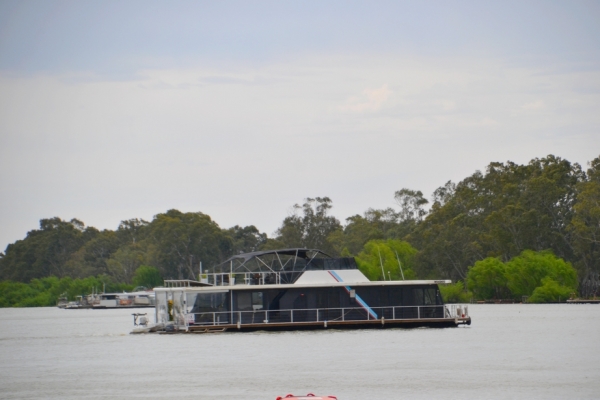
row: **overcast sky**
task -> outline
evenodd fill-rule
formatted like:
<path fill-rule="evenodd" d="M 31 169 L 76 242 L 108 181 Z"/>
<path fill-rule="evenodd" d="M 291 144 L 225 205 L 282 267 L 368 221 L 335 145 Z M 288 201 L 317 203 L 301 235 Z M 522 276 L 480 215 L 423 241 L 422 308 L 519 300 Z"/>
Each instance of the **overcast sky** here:
<path fill-rule="evenodd" d="M 271 236 L 294 205 L 307 197 L 328 196 L 333 200 L 333 214 L 341 220 L 370 208 L 394 207 L 394 192 L 404 187 L 423 191 L 426 196 L 449 180 L 457 182 L 494 161 L 524 162 L 551 154 L 585 165 L 600 154 L 600 1 L 293 1 L 12 1 L 0 0 L 0 250 L 38 228 L 40 218 L 77 218 L 100 229 L 117 229 L 120 220 L 151 217 L 172 208 L 209 214 L 222 228 L 252 224 Z"/>

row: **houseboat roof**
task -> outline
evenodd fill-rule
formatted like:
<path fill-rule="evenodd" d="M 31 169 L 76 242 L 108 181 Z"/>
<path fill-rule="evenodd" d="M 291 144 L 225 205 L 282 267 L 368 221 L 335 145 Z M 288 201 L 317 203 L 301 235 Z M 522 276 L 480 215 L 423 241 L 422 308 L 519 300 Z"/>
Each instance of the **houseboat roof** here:
<path fill-rule="evenodd" d="M 283 255 L 294 256 L 305 259 L 313 258 L 315 257 L 309 257 L 309 253 L 315 253 L 324 257 L 328 258 L 332 258 L 331 256 L 322 251 L 318 249 L 298 248 L 290 248 L 286 249 L 280 249 L 261 251 L 252 252 L 235 255 L 229 258 L 220 264 L 225 264 L 233 260 L 237 260 L 241 259 L 247 261 L 253 258 L 268 255 Z"/>
<path fill-rule="evenodd" d="M 322 251 L 317 249 L 301 248 L 288 248 L 286 249 L 280 249 L 245 253 L 236 255 L 229 258 L 223 262 L 207 269 L 206 272 L 214 274 L 223 273 L 282 273 L 291 274 L 286 277 L 286 281 L 293 281 L 298 277 L 298 273 L 310 270 L 330 270 L 357 269 L 356 263 L 353 257 L 339 258 L 335 258 Z"/>
<path fill-rule="evenodd" d="M 451 283 L 451 280 L 425 280 L 383 281 L 364 281 L 358 282 L 344 281 L 340 282 L 334 281 L 324 282 L 298 283 L 286 283 L 274 285 L 273 284 L 251 285 L 242 284 L 228 285 L 185 286 L 173 285 L 169 284 L 177 282 L 177 280 L 165 281 L 167 287 L 155 288 L 156 292 L 171 291 L 176 288 L 186 291 L 219 292 L 234 290 L 256 290 L 279 289 L 294 289 L 328 287 L 343 287 L 350 286 L 354 287 L 373 286 L 416 286 L 423 285 L 446 284 Z"/>

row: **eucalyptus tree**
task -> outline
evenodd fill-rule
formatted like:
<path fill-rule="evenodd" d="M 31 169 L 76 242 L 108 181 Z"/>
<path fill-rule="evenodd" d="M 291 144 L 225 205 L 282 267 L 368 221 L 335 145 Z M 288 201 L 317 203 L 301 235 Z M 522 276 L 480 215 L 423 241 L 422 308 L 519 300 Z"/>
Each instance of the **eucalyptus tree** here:
<path fill-rule="evenodd" d="M 224 231 L 225 234 L 231 238 L 232 242 L 232 255 L 242 253 L 253 252 L 259 250 L 267 241 L 267 235 L 261 232 L 253 225 L 242 227 L 236 224 L 235 226 Z"/>
<path fill-rule="evenodd" d="M 505 163 L 491 162 L 484 173 L 478 171 L 455 185 L 448 183 L 434 193 L 434 205 L 425 219 L 417 225 L 407 239 L 420 250 L 418 270 L 430 272 L 454 279 L 465 279 L 469 266 L 487 257 L 498 257 L 506 261 L 528 249 L 539 251 L 550 248 L 560 257 L 572 262 L 575 256 L 572 244 L 572 234 L 569 229 L 577 196 L 577 185 L 585 178 L 581 167 L 553 155 L 540 159 L 533 159 L 528 165 L 519 165 L 510 161 Z"/>
<path fill-rule="evenodd" d="M 88 241 L 95 237 L 99 232 L 93 228 L 86 228 L 82 222 L 76 219 L 65 221 L 57 217 L 40 220 L 40 229 L 29 231 L 25 238 L 7 246 L 5 254 L 0 263 L 0 279 L 9 279 L 24 282 L 37 278 L 53 275 L 60 277 L 67 276 L 73 272 L 67 264 L 70 258 Z"/>
<path fill-rule="evenodd" d="M 71 256 L 67 264 L 71 272 L 70 276 L 74 278 L 80 278 L 102 274 L 108 274 L 109 270 L 107 262 L 111 257 L 119 248 L 121 244 L 115 231 L 109 230 L 104 230 L 95 234 L 95 237 L 88 241 L 76 252 Z"/>
<path fill-rule="evenodd" d="M 421 221 L 427 212 L 423 207 L 428 204 L 428 200 L 424 198 L 422 192 L 404 188 L 403 189 L 396 191 L 394 197 L 397 203 L 400 207 L 399 217 L 400 221 L 404 221 L 417 222 Z"/>
<path fill-rule="evenodd" d="M 145 249 L 138 244 L 133 244 L 129 245 L 124 245 L 118 248 L 106 262 L 109 275 L 115 278 L 118 282 L 131 283 L 135 272 L 139 267 L 147 261 Z"/>
<path fill-rule="evenodd" d="M 492 178 L 495 197 L 490 199 L 491 211 L 486 219 L 484 230 L 489 233 L 487 243 L 491 249 L 506 259 L 520 253 L 524 248 L 539 251 L 550 248 L 560 257 L 570 260 L 574 260 L 574 253 L 571 241 L 571 233 L 568 228 L 573 217 L 573 209 L 577 196 L 577 186 L 585 177 L 580 166 L 549 154 L 546 158 L 532 160 L 527 166 L 520 166 L 511 163 L 507 169 L 498 164 L 488 175 Z"/>
<path fill-rule="evenodd" d="M 293 206 L 293 214 L 284 219 L 281 226 L 277 231 L 277 235 L 276 240 L 281 243 L 286 247 L 294 247 L 317 248 L 327 253 L 334 255 L 338 253 L 335 247 L 329 240 L 330 235 L 337 231 L 341 231 L 342 227 L 338 219 L 328 214 L 332 206 L 332 202 L 330 198 L 326 197 L 318 197 L 314 198 L 306 198 L 302 206 L 297 204 Z"/>
<path fill-rule="evenodd" d="M 590 161 L 586 179 L 578 184 L 577 201 L 574 206 L 574 214 L 569 228 L 575 253 L 577 257 L 575 264 L 579 272 L 580 280 L 580 291 L 583 296 L 590 296 L 600 294 L 600 284 L 599 280 L 600 272 L 600 157 Z"/>
<path fill-rule="evenodd" d="M 337 230 L 329 237 L 329 241 L 335 246 L 338 253 L 346 255 L 356 255 L 362 250 L 364 245 L 371 240 L 382 239 L 391 239 L 403 237 L 399 232 L 398 215 L 392 208 L 379 210 L 370 208 L 362 216 L 357 214 L 346 219 L 346 224 L 342 230 Z"/>
<path fill-rule="evenodd" d="M 120 242 L 123 244 L 129 244 L 138 242 L 145 239 L 148 235 L 149 231 L 148 227 L 150 222 L 137 218 L 132 219 L 126 220 L 121 221 L 118 228 L 116 232 Z"/>
<path fill-rule="evenodd" d="M 199 261 L 208 267 L 223 260 L 226 256 L 231 254 L 233 245 L 232 240 L 209 216 L 200 212 L 191 212 L 185 213 L 172 209 L 163 214 L 156 215 L 148 227 L 149 231 L 146 246 L 150 245 L 153 250 L 153 264 L 160 269 L 162 275 L 167 278 L 193 278 L 197 276 Z"/>

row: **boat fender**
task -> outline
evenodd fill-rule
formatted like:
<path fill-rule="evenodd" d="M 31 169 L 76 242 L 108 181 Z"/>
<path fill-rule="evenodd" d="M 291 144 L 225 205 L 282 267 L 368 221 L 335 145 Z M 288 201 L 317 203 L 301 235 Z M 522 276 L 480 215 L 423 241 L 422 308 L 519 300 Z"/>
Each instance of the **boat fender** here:
<path fill-rule="evenodd" d="M 325 319 L 324 324 L 324 328 L 327 328 L 327 322 Z"/>
<path fill-rule="evenodd" d="M 241 323 L 238 319 L 237 326 L 238 331 L 240 328 L 241 330 Z"/>
<path fill-rule="evenodd" d="M 385 324 L 385 319 L 382 315 L 381 322 L 383 327 Z"/>

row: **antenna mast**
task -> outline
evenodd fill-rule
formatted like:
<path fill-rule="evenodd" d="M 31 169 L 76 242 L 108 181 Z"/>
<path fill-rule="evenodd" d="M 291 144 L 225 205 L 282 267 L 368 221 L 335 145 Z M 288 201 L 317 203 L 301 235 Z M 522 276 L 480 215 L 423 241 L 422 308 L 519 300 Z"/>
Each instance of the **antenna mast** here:
<path fill-rule="evenodd" d="M 402 276 L 402 280 L 405 280 L 401 264 L 397 251 L 395 250 L 396 255 L 399 266 L 401 273 Z"/>

